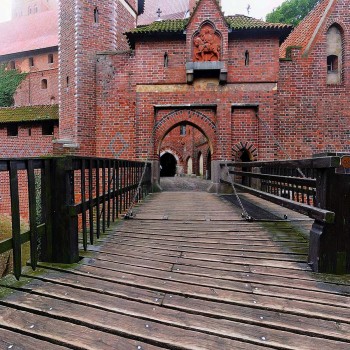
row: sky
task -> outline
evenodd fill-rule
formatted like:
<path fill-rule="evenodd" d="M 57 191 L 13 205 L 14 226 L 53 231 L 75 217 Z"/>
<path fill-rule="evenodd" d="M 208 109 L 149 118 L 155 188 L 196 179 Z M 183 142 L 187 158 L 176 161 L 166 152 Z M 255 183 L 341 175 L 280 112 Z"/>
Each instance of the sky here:
<path fill-rule="evenodd" d="M 222 0 L 222 8 L 226 15 L 239 14 L 243 14 L 248 15 L 247 8 L 249 4 L 250 7 L 249 16 L 260 19 L 265 19 L 266 14 L 272 11 L 276 7 L 280 5 L 284 0 L 226 0 Z M 2 22 L 10 19 L 10 12 L 11 8 L 10 4 L 11 0 L 0 0 L 0 22 Z"/>

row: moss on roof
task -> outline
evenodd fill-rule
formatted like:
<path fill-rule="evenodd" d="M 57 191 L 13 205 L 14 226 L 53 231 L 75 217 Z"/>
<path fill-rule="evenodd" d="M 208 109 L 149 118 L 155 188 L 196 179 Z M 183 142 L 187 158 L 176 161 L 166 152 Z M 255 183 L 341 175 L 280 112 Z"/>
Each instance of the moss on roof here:
<path fill-rule="evenodd" d="M 51 120 L 59 120 L 59 110 L 58 105 L 41 105 L 39 106 L 32 106 L 16 107 L 12 107 L 0 108 L 0 124 L 6 123 L 23 122 L 31 122 Z"/>
<path fill-rule="evenodd" d="M 230 29 L 234 30 L 269 29 L 286 29 L 293 27 L 287 24 L 275 23 L 270 23 L 250 17 L 242 15 L 226 16 L 225 18 L 227 23 Z M 148 25 L 138 27 L 126 33 L 127 35 L 140 34 L 152 33 L 177 32 L 182 32 L 186 29 L 189 19 L 178 19 L 176 20 L 172 20 L 156 21 Z"/>
<path fill-rule="evenodd" d="M 283 29 L 292 28 L 292 26 L 288 24 L 276 23 L 269 23 L 262 20 L 257 19 L 250 17 L 242 15 L 235 15 L 233 16 L 229 16 L 225 17 L 226 20 L 230 28 L 234 30 L 251 29 Z"/>

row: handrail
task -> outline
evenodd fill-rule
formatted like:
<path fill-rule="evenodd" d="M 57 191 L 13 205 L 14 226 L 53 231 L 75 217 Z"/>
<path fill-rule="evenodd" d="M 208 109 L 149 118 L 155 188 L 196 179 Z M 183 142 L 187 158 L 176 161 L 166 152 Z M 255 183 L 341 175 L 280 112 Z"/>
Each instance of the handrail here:
<path fill-rule="evenodd" d="M 71 263 L 79 261 L 79 254 L 78 233 L 81 228 L 83 239 L 83 249 L 87 249 L 88 242 L 94 244 L 95 237 L 99 238 L 101 233 L 105 232 L 107 227 L 129 208 L 134 197 L 141 200 L 149 193 L 151 186 L 151 163 L 107 158 L 66 156 L 68 157 L 56 157 L 0 159 L 0 173 L 2 185 L 6 187 L 11 199 L 12 238 L 6 239 L 0 242 L 0 254 L 12 250 L 14 273 L 16 278 L 20 278 L 22 263 L 21 258 L 22 244 L 30 241 L 30 258 L 32 269 L 36 268 L 38 259 L 49 262 Z M 28 232 L 22 233 L 20 226 L 24 212 L 29 218 L 30 228 Z M 146 167 L 145 176 L 141 179 L 144 167 Z M 42 213 L 38 215 L 38 206 L 41 207 Z M 41 251 L 39 257 L 38 250 L 40 245 Z M 21 176 L 24 172 L 26 177 Z"/>
<path fill-rule="evenodd" d="M 220 183 L 232 185 L 236 188 L 290 209 L 306 215 L 315 220 L 310 233 L 309 254 L 309 263 L 315 272 L 350 273 L 350 231 L 348 223 L 350 222 L 350 176 L 345 173 L 341 167 L 341 157 L 330 155 L 307 159 L 247 162 L 219 162 L 221 172 Z M 237 176 L 234 180 L 227 181 L 231 175 Z"/>

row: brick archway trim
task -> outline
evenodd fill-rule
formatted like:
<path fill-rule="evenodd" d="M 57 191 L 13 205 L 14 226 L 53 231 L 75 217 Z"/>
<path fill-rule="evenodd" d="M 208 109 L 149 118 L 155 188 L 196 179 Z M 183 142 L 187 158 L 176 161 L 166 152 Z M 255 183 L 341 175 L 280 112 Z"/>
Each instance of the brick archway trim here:
<path fill-rule="evenodd" d="M 155 125 L 155 149 L 157 154 L 159 153 L 162 141 L 169 131 L 181 123 L 185 122 L 194 126 L 200 130 L 207 138 L 210 146 L 211 151 L 213 152 L 213 143 L 215 142 L 216 128 L 215 124 L 208 116 L 201 112 L 188 109 L 182 109 L 180 110 L 175 110 L 167 114 L 160 119 Z"/>
<path fill-rule="evenodd" d="M 257 149 L 250 141 L 244 142 L 241 141 L 233 146 L 232 149 L 232 155 L 234 160 L 242 150 L 243 149 L 245 149 L 250 152 L 251 156 L 253 157 L 252 161 L 256 161 L 258 157 L 258 153 Z"/>

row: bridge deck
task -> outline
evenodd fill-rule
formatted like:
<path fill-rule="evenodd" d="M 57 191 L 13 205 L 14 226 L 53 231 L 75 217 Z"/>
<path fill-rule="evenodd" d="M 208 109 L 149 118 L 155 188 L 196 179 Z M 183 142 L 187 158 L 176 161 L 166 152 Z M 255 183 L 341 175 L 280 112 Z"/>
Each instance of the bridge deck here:
<path fill-rule="evenodd" d="M 0 302 L 0 349 L 58 349 L 62 348 L 85 349 L 221 349 L 350 349 L 350 321 L 349 284 L 325 282 L 324 276 L 311 274 L 305 255 L 306 241 L 285 224 L 267 224 L 243 222 L 237 209 L 214 195 L 203 192 L 164 192 L 153 196 L 140 207 L 136 219 L 122 222 L 109 232 L 102 245 L 94 248 L 74 269 L 54 268 L 42 268 L 36 274 L 24 277 L 13 289 L 2 287 L 3 297 Z"/>

